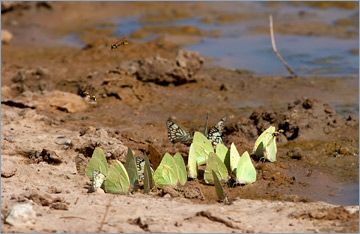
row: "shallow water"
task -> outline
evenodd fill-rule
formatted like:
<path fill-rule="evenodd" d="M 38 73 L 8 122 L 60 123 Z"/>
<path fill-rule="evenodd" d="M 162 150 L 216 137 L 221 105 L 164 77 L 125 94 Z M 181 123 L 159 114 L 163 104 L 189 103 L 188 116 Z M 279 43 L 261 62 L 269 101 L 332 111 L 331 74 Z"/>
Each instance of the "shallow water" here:
<path fill-rule="evenodd" d="M 339 193 L 337 195 L 327 198 L 326 201 L 330 203 L 342 205 L 359 205 L 359 184 L 357 183 L 345 183 L 347 184 L 342 184 L 339 189 Z"/>
<path fill-rule="evenodd" d="M 283 65 L 273 52 L 269 35 L 261 34 L 251 34 L 246 31 L 251 27 L 257 25 L 268 25 L 268 19 L 257 19 L 224 24 L 215 23 L 211 24 L 202 22 L 201 17 L 196 17 L 169 22 L 151 23 L 139 23 L 139 16 L 129 18 L 120 18 L 113 20 L 115 32 L 113 36 L 120 36 L 127 35 L 146 25 L 159 26 L 171 25 L 194 26 L 203 30 L 219 30 L 222 34 L 218 37 L 205 37 L 198 43 L 186 46 L 185 49 L 197 51 L 202 55 L 214 58 L 209 64 L 231 69 L 245 69 L 253 71 L 260 75 L 277 75 L 282 76 L 289 75 Z M 300 75 L 319 75 L 323 76 L 346 75 L 358 75 L 359 69 L 359 56 L 348 52 L 352 49 L 358 48 L 358 38 L 350 39 L 343 39 L 326 36 L 317 37 L 313 36 L 284 35 L 275 33 L 275 39 L 278 50 L 291 67 Z M 252 11 L 256 14 L 274 14 L 274 25 L 277 18 L 291 17 L 297 20 L 299 12 L 303 12 L 312 17 L 301 17 L 300 21 L 306 23 L 310 20 L 331 23 L 340 18 L 348 18 L 355 14 L 358 10 L 345 10 L 332 8 L 326 9 L 316 9 L 308 7 L 284 5 L 275 9 L 261 3 L 223 4 L 215 2 L 206 6 L 210 8 L 225 10 L 229 12 L 243 13 L 247 11 Z M 75 46 L 83 46 L 82 42 L 78 40 L 77 34 L 65 36 L 60 42 Z M 140 41 L 149 41 L 159 36 L 158 34 L 153 34 Z"/>
<path fill-rule="evenodd" d="M 339 205 L 347 206 L 352 205 L 359 205 L 359 184 L 357 183 L 350 183 L 334 184 L 330 182 L 328 183 L 331 184 L 326 186 L 327 188 L 325 191 L 321 192 L 317 192 L 310 195 L 309 197 L 315 200 L 319 200 L 327 202 L 332 204 Z"/>
<path fill-rule="evenodd" d="M 131 33 L 143 26 L 150 25 L 154 26 L 177 25 L 186 26 L 190 25 L 205 30 L 217 30 L 221 31 L 220 37 L 205 37 L 198 43 L 186 46 L 185 49 L 197 51 L 203 56 L 213 57 L 215 59 L 210 63 L 213 65 L 231 69 L 246 69 L 251 70 L 260 75 L 288 75 L 288 73 L 282 64 L 273 52 L 269 35 L 247 33 L 248 28 L 257 25 L 267 25 L 269 20 L 257 19 L 224 24 L 213 24 L 203 23 L 200 17 L 196 17 L 178 21 L 155 23 L 140 23 L 136 17 L 124 19 L 120 18 L 115 20 L 115 23 L 119 25 L 114 28 L 116 32 L 114 36 L 126 35 Z M 352 49 L 358 48 L 358 38 L 352 39 L 343 39 L 326 36 L 319 37 L 311 36 L 287 35 L 275 34 L 275 39 L 278 50 L 291 67 L 300 75 L 320 75 L 324 76 L 343 75 L 358 75 L 359 67 L 359 56 L 348 52 Z M 307 23 L 308 18 L 317 21 L 328 23 L 332 23 L 337 19 L 350 17 L 358 10 L 324 9 L 316 9 L 308 7 L 297 7 L 289 5 L 278 7 L 274 16 L 274 24 L 276 24 L 276 17 L 280 18 L 285 17 L 293 17 L 296 19 L 299 12 L 303 11 L 313 17 L 302 17 L 301 22 Z M 271 7 L 267 7 L 262 3 L 228 4 L 214 3 L 208 7 L 224 10 L 230 12 L 243 13 L 247 11 L 253 11 L 257 13 L 271 14 L 275 11 Z M 148 41 L 159 35 L 151 35 L 142 41 Z"/>
<path fill-rule="evenodd" d="M 268 19 L 255 19 L 223 24 L 213 23 L 204 23 L 199 16 L 177 21 L 154 23 L 140 23 L 137 16 L 130 18 L 120 18 L 113 20 L 115 32 L 113 36 L 125 36 L 144 26 L 167 26 L 171 25 L 194 26 L 203 30 L 219 30 L 222 34 L 218 37 L 203 37 L 199 43 L 188 45 L 185 49 L 197 51 L 202 55 L 214 58 L 209 64 L 231 69 L 245 69 L 253 71 L 260 75 L 277 75 L 281 76 L 289 75 L 283 65 L 272 51 L 270 36 L 266 34 L 250 34 L 247 29 L 256 25 L 268 25 Z M 350 39 L 344 39 L 325 36 L 318 37 L 314 36 L 284 35 L 275 33 L 275 39 L 278 50 L 290 66 L 300 75 L 318 75 L 323 76 L 346 75 L 358 75 L 359 69 L 359 56 L 348 52 L 352 49 L 358 48 L 358 38 Z M 287 17 L 291 17 L 305 23 L 310 20 L 327 23 L 331 23 L 340 18 L 348 18 L 355 14 L 358 10 L 345 10 L 332 8 L 326 9 L 316 9 L 308 7 L 285 5 L 276 8 L 268 7 L 261 3 L 245 3 L 223 4 L 215 2 L 206 6 L 210 8 L 223 10 L 228 12 L 245 13 L 252 10 L 255 14 L 274 14 L 274 23 Z M 81 47 L 82 42 L 78 41 L 78 35 L 74 34 L 63 38 L 61 42 Z M 149 41 L 159 36 L 158 34 L 153 34 L 140 41 Z M 309 17 L 299 17 L 299 12 L 305 12 Z"/>
<path fill-rule="evenodd" d="M 318 74 L 321 75 L 340 75 L 357 74 L 359 61 L 358 56 L 349 54 L 348 49 L 356 47 L 357 41 L 347 41 L 326 37 L 311 37 L 282 35 L 277 37 L 278 50 L 290 66 L 300 75 Z M 198 51 L 204 56 L 210 56 L 216 58 L 214 65 L 232 69 L 246 69 L 251 70 L 260 75 L 289 75 L 284 66 L 272 51 L 271 42 L 269 37 L 262 35 L 247 35 L 242 37 L 232 38 L 225 38 L 217 39 L 207 38 L 201 43 L 189 46 L 188 49 Z M 316 61 L 322 59 L 326 59 L 327 57 L 330 61 L 326 63 L 317 63 Z M 330 59 L 336 57 L 338 59 Z"/>

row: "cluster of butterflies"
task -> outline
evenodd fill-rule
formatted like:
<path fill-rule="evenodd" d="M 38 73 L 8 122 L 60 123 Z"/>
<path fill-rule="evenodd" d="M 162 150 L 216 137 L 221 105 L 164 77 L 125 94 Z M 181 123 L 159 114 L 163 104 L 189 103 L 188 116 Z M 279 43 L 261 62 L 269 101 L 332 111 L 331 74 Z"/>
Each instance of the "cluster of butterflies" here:
<path fill-rule="evenodd" d="M 181 142 L 182 143 L 186 143 L 191 141 L 192 139 L 191 135 L 182 128 L 169 119 L 166 121 L 168 132 L 168 136 L 169 140 L 173 143 Z M 222 117 L 220 121 L 212 128 L 208 131 L 207 128 L 208 114 L 206 117 L 205 129 L 204 133 L 208 140 L 210 141 L 214 148 L 216 148 L 216 144 L 223 143 L 222 136 L 223 131 L 225 126 L 226 116 Z"/>
<path fill-rule="evenodd" d="M 83 155 L 79 155 L 75 157 L 76 171 L 77 169 L 78 174 L 83 175 L 85 175 L 88 162 Z M 105 178 L 104 174 L 97 170 L 93 170 L 92 181 L 92 186 L 90 190 L 91 191 L 93 191 L 100 187 Z M 143 182 L 144 178 L 145 166 L 145 159 L 140 157 L 136 157 L 136 161 L 137 173 L 139 177 L 139 182 Z M 151 146 L 149 145 L 153 150 L 155 150 L 158 155 L 155 157 L 153 156 L 152 158 L 157 158 L 152 161 L 157 162 L 160 164 L 161 158 L 160 154 Z M 150 165 L 150 170 L 151 168 L 152 173 L 154 173 L 154 167 Z"/>
<path fill-rule="evenodd" d="M 109 169 L 104 153 L 101 148 L 96 147 L 90 160 L 88 161 L 82 156 L 78 155 L 75 159 L 76 167 L 78 174 L 87 176 L 92 182 L 89 192 L 95 191 L 101 187 L 106 191 L 104 192 L 126 194 L 139 188 L 143 184 L 145 193 L 149 193 L 154 186 L 161 188 L 162 186 L 169 185 L 169 180 L 172 185 L 184 185 L 187 180 L 187 175 L 185 163 L 181 155 L 178 153 L 173 156 L 167 153 L 162 158 L 160 155 L 150 144 L 151 150 L 156 152 L 156 160 L 152 163 L 156 166 L 155 169 L 151 166 L 148 158 L 145 154 L 144 158 L 137 157 L 135 158 L 130 148 L 129 147 L 125 165 L 123 165 L 119 160 L 111 160 L 110 167 Z"/>
<path fill-rule="evenodd" d="M 160 188 L 163 186 L 184 186 L 189 177 L 195 179 L 198 177 L 198 165 L 206 165 L 203 177 L 206 184 L 214 184 L 218 196 L 221 201 L 226 201 L 227 197 L 222 187 L 222 183 L 248 184 L 256 182 L 256 170 L 250 158 L 250 154 L 246 151 L 240 156 L 233 142 L 229 149 L 223 144 L 217 144 L 215 149 L 208 138 L 200 132 L 195 132 L 190 148 L 188 158 L 188 165 L 186 166 L 182 156 L 178 152 L 173 156 L 167 153 L 162 157 L 151 145 L 147 145 L 152 167 L 146 153 L 143 158 L 135 157 L 129 147 L 125 165 L 117 160 L 112 160 L 109 168 L 103 151 L 99 148 L 95 148 L 92 156 L 88 163 L 84 157 L 79 156 L 75 157 L 76 167 L 79 174 L 85 175 L 91 179 L 92 185 L 89 190 L 94 191 L 101 186 L 106 192 L 113 193 L 127 194 L 131 191 L 137 190 L 142 183 L 146 194 L 154 187 Z M 275 127 L 271 126 L 259 136 L 255 143 L 252 154 L 272 162 L 276 160 L 277 147 L 275 142 L 276 138 L 283 130 L 275 131 Z"/>

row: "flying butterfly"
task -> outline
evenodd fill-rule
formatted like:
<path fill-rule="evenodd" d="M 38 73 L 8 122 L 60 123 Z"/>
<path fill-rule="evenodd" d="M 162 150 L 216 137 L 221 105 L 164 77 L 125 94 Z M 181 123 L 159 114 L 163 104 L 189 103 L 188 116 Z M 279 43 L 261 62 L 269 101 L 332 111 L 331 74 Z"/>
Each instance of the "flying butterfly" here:
<path fill-rule="evenodd" d="M 187 142 L 190 138 L 190 134 L 188 133 L 184 130 L 169 119 L 166 121 L 168 132 L 168 136 L 169 140 L 173 143 L 182 142 Z"/>
<path fill-rule="evenodd" d="M 223 143 L 221 136 L 224 129 L 225 122 L 227 117 L 225 116 L 212 128 L 207 133 L 207 124 L 208 116 L 207 114 L 206 121 L 205 132 L 205 136 L 207 137 L 212 144 L 214 148 L 215 148 L 217 144 L 222 143 Z"/>
<path fill-rule="evenodd" d="M 122 45 L 127 45 L 128 43 L 128 41 L 124 38 L 122 38 L 122 39 L 115 43 L 116 44 L 111 45 L 111 48 L 112 50 L 117 48 Z"/>
<path fill-rule="evenodd" d="M 144 159 L 140 157 L 136 157 L 136 161 L 137 171 L 138 169 L 139 182 L 143 182 L 144 180 L 144 175 L 145 161 Z M 154 170 L 151 165 L 150 168 L 152 172 L 153 174 L 154 172 Z"/>

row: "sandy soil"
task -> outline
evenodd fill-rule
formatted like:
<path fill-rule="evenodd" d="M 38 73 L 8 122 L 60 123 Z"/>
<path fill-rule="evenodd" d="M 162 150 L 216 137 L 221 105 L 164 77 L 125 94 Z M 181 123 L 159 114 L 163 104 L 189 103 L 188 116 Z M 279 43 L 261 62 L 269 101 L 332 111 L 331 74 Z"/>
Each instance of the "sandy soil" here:
<path fill-rule="evenodd" d="M 2 14 L 2 27 L 6 27 L 14 33 L 13 42 L 2 46 L 1 95 L 1 232 L 359 232 L 359 216 L 358 205 L 350 207 L 340 190 L 344 184 L 358 183 L 359 159 L 358 117 L 352 114 L 338 113 L 331 106 L 358 107 L 358 77 L 299 77 L 295 79 L 284 77 L 263 77 L 253 74 L 206 66 L 207 60 L 197 53 L 182 50 L 179 45 L 184 44 L 184 36 L 198 37 L 213 36 L 210 31 L 204 33 L 191 29 L 180 29 L 180 35 L 161 38 L 145 43 L 130 42 L 128 46 L 112 51 L 109 46 L 119 38 L 110 37 L 111 33 L 95 31 L 94 26 L 120 15 L 125 17 L 151 11 L 140 20 L 147 21 L 171 20 L 190 17 L 195 13 L 205 17 L 210 11 L 214 15 L 210 20 L 248 20 L 251 15 L 226 18 L 220 8 L 210 7 L 201 3 L 187 3 L 193 6 L 181 11 L 177 3 L 166 3 L 159 12 L 159 5 L 150 3 L 123 3 L 120 8 L 118 3 L 50 2 L 50 8 L 30 3 L 25 7 L 13 6 L 12 10 Z M 278 160 L 273 164 L 252 159 L 257 171 L 257 181 L 251 185 L 226 188 L 231 204 L 218 203 L 214 187 L 205 185 L 202 180 L 189 181 L 182 191 L 168 190 L 154 191 L 152 195 L 144 195 L 142 191 L 126 196 L 106 194 L 100 189 L 95 193 L 87 193 L 89 181 L 76 173 L 74 159 L 80 152 L 89 158 L 95 146 L 102 146 L 108 159 L 117 159 L 124 161 L 127 147 L 131 147 L 137 156 L 141 156 L 150 143 L 162 154 L 180 152 L 187 161 L 188 147 L 179 143 L 174 145 L 168 141 L 165 120 L 170 117 L 185 129 L 203 131 L 206 113 L 209 113 L 210 126 L 214 124 L 224 115 L 228 116 L 223 139 L 227 146 L 234 142 L 240 152 L 251 149 L 256 137 L 271 124 L 284 130 L 278 141 Z M 5 218 L 14 205 L 30 203 L 37 214 L 32 223 L 20 225 L 6 224 Z M 56 44 L 56 37 L 79 31 L 87 45 L 81 49 Z M 78 95 L 86 90 L 97 96 L 97 103 L 93 104 Z M 332 197 L 339 197 L 337 206 L 323 201 L 331 201 Z M 10 26 L 15 19 L 21 27 Z M 168 38 L 174 38 L 183 43 L 170 42 Z"/>

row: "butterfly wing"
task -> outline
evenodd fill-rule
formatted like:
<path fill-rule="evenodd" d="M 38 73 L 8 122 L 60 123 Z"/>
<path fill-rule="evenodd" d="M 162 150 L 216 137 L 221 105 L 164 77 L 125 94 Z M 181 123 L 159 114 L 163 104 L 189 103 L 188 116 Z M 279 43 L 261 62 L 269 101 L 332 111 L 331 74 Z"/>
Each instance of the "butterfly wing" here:
<path fill-rule="evenodd" d="M 188 140 L 190 136 L 187 132 L 170 120 L 167 120 L 168 137 L 169 139 L 172 143 L 182 142 L 186 142 Z"/>
<path fill-rule="evenodd" d="M 151 163 L 155 170 L 159 166 L 162 159 L 162 156 L 161 155 L 152 145 L 148 144 L 148 150 L 150 158 Z"/>
<path fill-rule="evenodd" d="M 138 169 L 139 182 L 143 182 L 144 180 L 144 173 L 145 165 L 145 161 L 144 159 L 140 157 L 136 157 L 136 161 L 137 171 Z M 151 171 L 154 172 L 154 169 L 150 166 Z"/>
<path fill-rule="evenodd" d="M 92 186 L 92 191 L 96 191 L 98 187 L 99 188 L 100 188 L 106 178 L 105 175 L 104 175 L 100 172 L 96 170 L 93 171 Z"/>
<path fill-rule="evenodd" d="M 75 158 L 76 169 L 77 169 L 78 174 L 83 175 L 85 175 L 85 170 L 88 162 L 87 161 L 83 156 L 77 155 Z"/>
<path fill-rule="evenodd" d="M 208 136 L 207 136 L 210 142 L 212 143 L 213 147 L 216 147 L 216 145 L 223 142 L 221 137 L 224 129 L 226 118 L 226 116 L 224 116 L 214 127 L 209 130 Z"/>
<path fill-rule="evenodd" d="M 144 171 L 145 161 L 144 159 L 140 157 L 136 157 L 136 164 L 138 172 L 139 180 L 139 182 L 144 180 Z"/>

